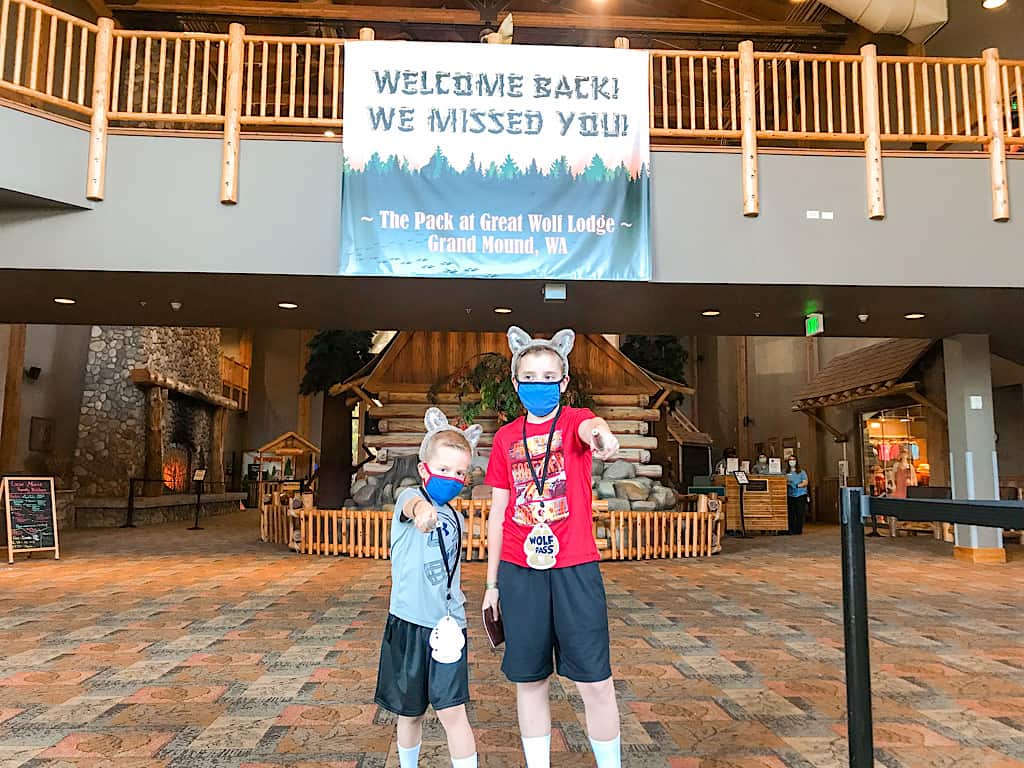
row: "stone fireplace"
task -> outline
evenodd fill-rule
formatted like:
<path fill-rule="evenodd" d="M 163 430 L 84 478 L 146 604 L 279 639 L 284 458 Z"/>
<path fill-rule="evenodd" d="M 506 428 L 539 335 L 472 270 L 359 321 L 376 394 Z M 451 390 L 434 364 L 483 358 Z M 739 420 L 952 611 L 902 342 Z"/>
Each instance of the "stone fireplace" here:
<path fill-rule="evenodd" d="M 193 470 L 207 469 L 207 489 L 218 493 L 223 479 L 223 444 L 226 413 L 236 404 L 220 395 L 220 329 L 148 327 L 96 326 L 92 328 L 74 469 L 77 492 L 83 497 L 126 497 L 130 477 L 145 479 L 144 495 L 191 492 Z"/>

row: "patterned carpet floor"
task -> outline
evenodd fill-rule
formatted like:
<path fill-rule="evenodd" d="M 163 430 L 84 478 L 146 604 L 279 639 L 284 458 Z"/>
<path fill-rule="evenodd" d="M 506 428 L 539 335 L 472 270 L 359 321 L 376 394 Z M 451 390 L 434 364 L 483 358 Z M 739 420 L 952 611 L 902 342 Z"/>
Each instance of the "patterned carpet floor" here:
<path fill-rule="evenodd" d="M 387 607 L 388 563 L 301 556 L 256 542 L 257 522 L 252 512 L 206 521 L 204 531 L 187 531 L 182 523 L 145 529 L 69 532 L 59 563 L 41 556 L 0 567 L 0 766 L 100 768 L 269 768 L 280 765 L 333 768 L 397 766 L 392 718 L 372 704 L 379 639 Z M 847 765 L 838 530 L 814 527 L 805 537 L 728 539 L 724 553 L 708 561 L 609 563 L 603 566 L 610 606 L 613 662 L 623 715 L 624 765 L 637 768 L 829 768 Z M 972 566 L 953 561 L 948 544 L 905 538 L 868 540 L 876 763 L 887 768 L 1008 768 L 1024 764 L 1024 552 L 1004 566 Z M 521 766 L 512 689 L 476 623 L 471 630 L 472 714 L 484 767 Z M 553 684 L 553 766 L 591 766 L 580 700 L 570 682 Z M 448 766 L 442 731 L 434 718 L 428 720 L 421 766 Z M 484 568 L 469 562 L 463 576 L 471 607 L 479 605 Z"/>

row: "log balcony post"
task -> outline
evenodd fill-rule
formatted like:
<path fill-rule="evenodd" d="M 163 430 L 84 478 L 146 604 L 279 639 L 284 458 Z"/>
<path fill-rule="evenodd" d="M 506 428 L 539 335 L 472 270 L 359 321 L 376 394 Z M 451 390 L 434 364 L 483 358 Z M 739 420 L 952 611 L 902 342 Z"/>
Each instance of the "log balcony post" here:
<path fill-rule="evenodd" d="M 243 80 L 244 26 L 233 22 L 229 28 L 227 81 L 225 97 L 224 130 L 221 185 L 221 202 L 225 204 L 236 204 L 238 200 L 238 170 Z"/>
<path fill-rule="evenodd" d="M 986 120 L 989 133 L 989 146 L 992 202 L 992 217 L 994 221 L 1003 222 L 1010 220 L 1006 156 L 1005 129 L 1003 123 L 1003 99 L 999 55 L 998 49 L 990 48 L 983 51 L 983 56 Z"/>
<path fill-rule="evenodd" d="M 114 21 L 109 18 L 100 18 L 97 23 L 98 29 L 95 46 L 92 97 L 92 108 L 89 141 L 86 196 L 90 201 L 101 201 L 104 197 L 106 160 L 108 137 L 108 116 L 110 101 L 110 77 L 112 65 L 113 37 Z"/>
<path fill-rule="evenodd" d="M 759 215 L 758 172 L 755 93 L 755 71 L 753 42 L 748 40 L 740 43 L 739 47 L 740 61 L 740 86 L 741 90 L 740 111 L 742 130 L 741 148 L 742 164 L 743 214 L 748 217 L 755 217 Z"/>
<path fill-rule="evenodd" d="M 873 44 L 862 46 L 861 51 L 863 120 L 865 137 L 867 205 L 869 219 L 880 220 L 885 218 L 884 190 L 881 145 L 878 88 L 878 72 L 877 47 Z"/>

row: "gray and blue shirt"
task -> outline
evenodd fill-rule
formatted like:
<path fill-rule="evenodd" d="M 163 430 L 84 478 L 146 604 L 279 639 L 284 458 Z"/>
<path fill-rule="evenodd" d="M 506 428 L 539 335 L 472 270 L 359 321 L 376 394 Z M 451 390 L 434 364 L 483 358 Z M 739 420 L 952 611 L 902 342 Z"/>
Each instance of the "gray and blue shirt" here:
<path fill-rule="evenodd" d="M 411 522 L 401 522 L 401 512 L 412 497 L 424 498 L 418 487 L 404 489 L 396 501 L 390 535 L 392 584 L 389 610 L 392 615 L 416 625 L 432 628 L 449 612 L 461 628 L 466 628 L 465 604 L 466 600 L 460 585 L 460 569 L 461 543 L 459 532 L 462 522 L 448 505 L 435 507 L 438 518 L 438 527 L 428 534 L 423 533 Z M 452 599 L 446 610 L 447 577 L 441 553 L 439 531 L 442 533 L 450 567 L 456 568 L 451 590 Z"/>

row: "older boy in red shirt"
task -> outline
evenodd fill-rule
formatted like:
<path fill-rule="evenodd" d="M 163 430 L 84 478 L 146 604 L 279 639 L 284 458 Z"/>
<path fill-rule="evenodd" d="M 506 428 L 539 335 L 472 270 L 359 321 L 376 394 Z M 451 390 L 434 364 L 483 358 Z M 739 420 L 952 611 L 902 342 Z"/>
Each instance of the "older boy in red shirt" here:
<path fill-rule="evenodd" d="M 508 330 L 514 385 L 528 413 L 497 431 L 485 480 L 493 487 L 492 512 L 489 523 L 487 587 L 483 608 L 502 612 L 506 642 L 502 668 L 508 679 L 516 683 L 519 721 L 527 768 L 549 768 L 551 723 L 548 681 L 554 670 L 553 655 L 559 674 L 576 682 L 585 706 L 588 732 L 599 768 L 619 768 L 621 761 L 619 715 L 611 672 L 606 598 L 598 564 L 600 558 L 592 534 L 591 455 L 606 460 L 618 451 L 618 442 L 604 421 L 589 410 L 560 405 L 569 380 L 568 357 L 576 337 L 572 330 L 562 330 L 551 339 L 535 339 L 515 326 Z"/>

